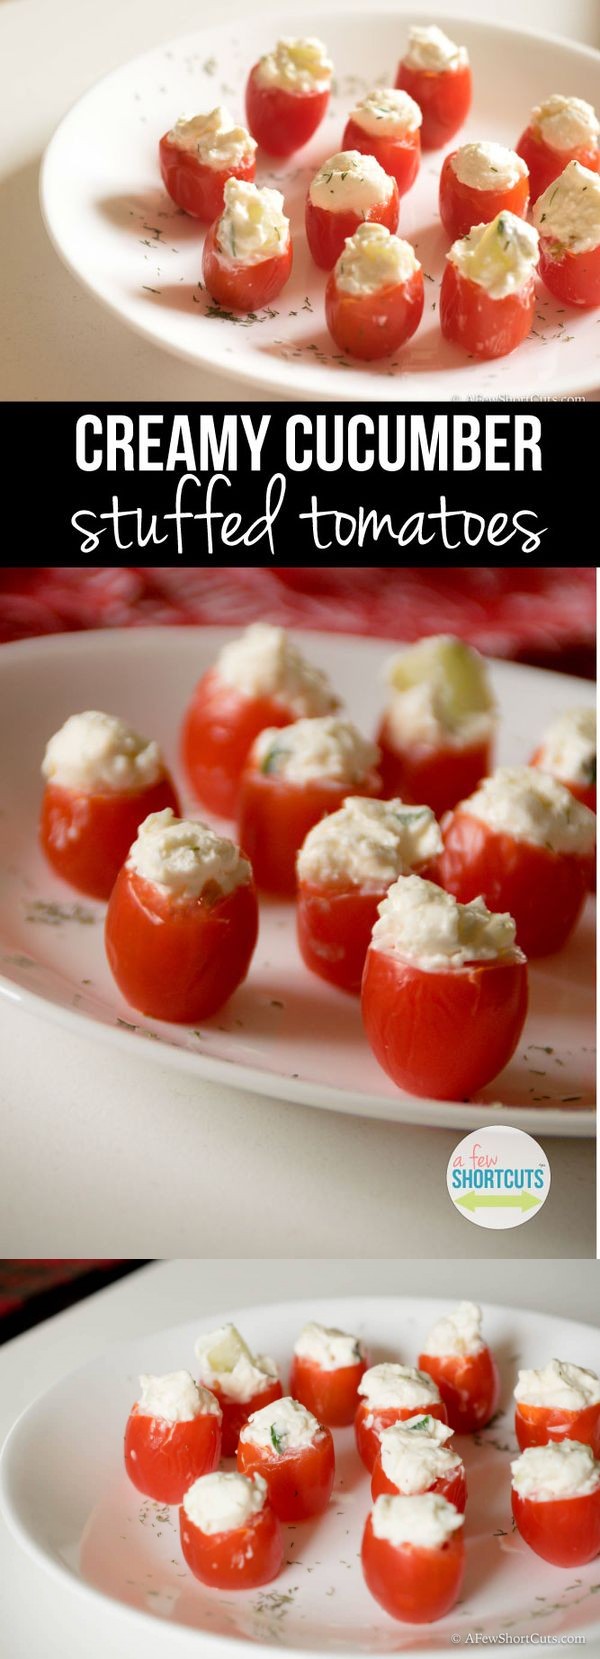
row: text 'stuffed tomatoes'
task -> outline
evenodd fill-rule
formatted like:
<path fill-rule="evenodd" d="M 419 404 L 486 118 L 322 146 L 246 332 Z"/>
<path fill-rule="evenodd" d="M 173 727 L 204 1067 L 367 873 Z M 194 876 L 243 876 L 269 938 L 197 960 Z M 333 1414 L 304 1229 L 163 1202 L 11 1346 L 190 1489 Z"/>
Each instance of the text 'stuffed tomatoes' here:
<path fill-rule="evenodd" d="M 409 31 L 408 47 L 400 62 L 396 78 L 396 86 L 406 91 L 419 105 L 423 116 L 421 139 L 424 150 L 440 148 L 449 142 L 466 120 L 472 100 L 472 81 L 468 55 L 465 47 L 456 45 L 440 28 L 433 26 L 414 26 Z"/>
<path fill-rule="evenodd" d="M 363 1347 L 359 1339 L 340 1330 L 327 1328 L 311 1322 L 302 1331 L 295 1345 L 290 1376 L 290 1393 L 320 1421 L 331 1427 L 352 1425 L 358 1404 L 358 1387 L 368 1363 Z"/>
<path fill-rule="evenodd" d="M 499 1073 L 513 1054 L 523 1027 L 527 1006 L 527 969 L 525 957 L 515 945 L 515 925 L 510 914 L 492 914 L 479 898 L 464 907 L 437 886 L 416 876 L 406 876 L 392 886 L 382 904 L 367 955 L 362 985 L 362 1012 L 366 1034 L 379 1064 L 399 1087 L 417 1095 L 456 1100 L 468 1098 Z"/>
<path fill-rule="evenodd" d="M 250 863 L 234 845 L 199 822 L 176 819 L 170 810 L 152 815 L 142 824 L 113 890 L 106 918 L 105 941 L 109 965 L 122 994 L 135 1009 L 159 1019 L 192 1025 L 211 1016 L 227 1001 L 247 973 L 258 934 L 258 907 Z"/>
<path fill-rule="evenodd" d="M 476 142 L 463 145 L 445 158 L 440 176 L 439 207 L 442 224 L 452 241 L 466 235 L 472 227 L 489 223 L 506 210 L 526 219 L 529 199 L 529 182 L 526 164 L 517 153 L 497 143 Z"/>
<path fill-rule="evenodd" d="M 382 1495 L 377 1498 L 364 1530 L 361 1555 L 364 1576 L 367 1586 L 374 1598 L 392 1618 L 411 1623 L 428 1623 L 440 1619 L 454 1606 L 459 1594 L 464 1573 L 464 1546 L 461 1530 L 465 1519 L 442 1495 L 430 1492 L 414 1496 Z"/>
<path fill-rule="evenodd" d="M 381 800 L 349 796 L 339 811 L 329 815 L 311 830 L 298 855 L 297 933 L 301 953 L 307 968 L 346 991 L 359 993 L 366 955 L 379 906 L 392 882 L 414 870 L 424 874 L 442 849 L 440 829 L 430 807 L 405 806 L 400 799 Z"/>
<path fill-rule="evenodd" d="M 188 1372 L 182 1371 L 160 1376 L 141 1376 L 140 1381 L 142 1390 L 140 1399 L 133 1407 L 126 1425 L 124 1448 L 125 1466 L 130 1479 L 140 1492 L 161 1504 L 179 1504 L 192 1483 L 217 1467 L 221 1454 L 221 1412 L 217 1400 L 205 1389 L 197 1386 Z"/>
<path fill-rule="evenodd" d="M 377 737 L 381 752 L 380 767 L 384 796 L 398 795 L 405 802 L 428 805 L 438 816 L 471 791 L 491 767 L 495 717 L 495 705 L 484 660 L 477 651 L 458 638 L 443 635 L 427 637 L 395 654 L 385 667 L 389 689 L 388 702 Z"/>
<path fill-rule="evenodd" d="M 395 179 L 400 197 L 409 190 L 418 173 L 421 153 L 420 134 L 422 115 L 418 104 L 406 93 L 398 89 L 376 87 L 362 97 L 351 113 L 345 128 L 342 142 L 344 151 L 359 151 L 373 156 L 388 176 Z"/>
<path fill-rule="evenodd" d="M 559 178 L 536 202 L 533 215 L 540 239 L 540 274 L 546 287 L 563 304 L 589 309 L 600 306 L 600 174 L 582 166 L 576 161 L 571 161 Z"/>
<path fill-rule="evenodd" d="M 266 1482 L 272 1508 L 282 1521 L 295 1522 L 306 1520 L 322 1513 L 329 1503 L 334 1482 L 335 1464 L 333 1441 L 329 1429 L 320 1424 L 314 1415 L 294 1399 L 287 1397 L 253 1414 L 241 1431 L 237 1452 L 237 1461 L 240 1472 L 247 1474 L 259 1473 Z"/>
<path fill-rule="evenodd" d="M 554 1359 L 541 1369 L 520 1371 L 515 1392 L 515 1432 L 521 1450 L 567 1439 L 589 1445 L 595 1456 L 600 1458 L 600 1379 L 595 1373 L 572 1364 Z"/>
<path fill-rule="evenodd" d="M 296 886 L 296 856 L 309 831 L 320 819 L 339 808 L 347 795 L 380 795 L 380 780 L 376 768 L 378 751 L 351 722 L 333 715 L 320 718 L 299 720 L 281 731 L 264 730 L 255 742 L 241 779 L 238 820 L 239 832 L 252 863 L 258 886 L 267 892 L 292 896 Z"/>
<path fill-rule="evenodd" d="M 281 1526 L 268 1500 L 266 1482 L 258 1475 L 248 1478 L 238 1473 L 217 1471 L 201 1478 L 186 1492 L 180 1512 L 180 1533 L 183 1555 L 193 1575 L 203 1583 L 220 1590 L 252 1590 L 272 1581 L 278 1574 L 283 1563 L 284 1548 Z"/>
<path fill-rule="evenodd" d="M 359 1456 L 370 1474 L 379 1453 L 382 1433 L 393 1425 L 412 1418 L 418 1413 L 447 1423 L 446 1410 L 436 1385 L 425 1372 L 391 1362 L 384 1362 L 371 1368 L 364 1373 L 358 1388 L 360 1399 L 354 1423 L 356 1444 Z"/>
<path fill-rule="evenodd" d="M 548 727 L 529 764 L 549 773 L 568 788 L 575 798 L 596 813 L 596 725 L 595 712 L 592 707 L 577 707 L 568 710 Z"/>
<path fill-rule="evenodd" d="M 393 233 L 398 227 L 399 207 L 398 187 L 394 178 L 389 177 L 371 154 L 362 154 L 357 150 L 348 150 L 333 155 L 324 162 L 310 184 L 305 207 L 305 225 L 308 244 L 315 263 L 324 270 L 331 270 L 343 253 L 344 245 L 355 233 L 363 222 L 382 224 Z"/>
<path fill-rule="evenodd" d="M 474 226 L 463 238 L 454 242 L 447 256 L 440 296 L 440 324 L 444 338 L 461 347 L 469 356 L 486 360 L 509 354 L 525 340 L 531 331 L 535 307 L 535 273 L 538 261 L 538 237 L 535 229 L 513 213 L 507 211 L 498 215 L 490 224 Z"/>
<path fill-rule="evenodd" d="M 210 223 L 223 212 L 225 186 L 229 177 L 250 182 L 254 179 L 256 167 L 256 144 L 244 127 L 236 126 L 227 110 L 220 106 L 206 114 L 177 120 L 173 128 L 160 139 L 159 156 L 162 179 L 168 194 L 178 207 L 195 218 Z"/>
<path fill-rule="evenodd" d="M 482 1310 L 475 1304 L 463 1301 L 453 1312 L 439 1320 L 430 1332 L 419 1358 L 419 1366 L 433 1377 L 445 1403 L 450 1427 L 456 1433 L 474 1433 L 486 1426 L 497 1410 L 500 1398 L 500 1380 L 497 1365 L 493 1355 L 481 1336 Z"/>
<path fill-rule="evenodd" d="M 534 1552 L 553 1565 L 571 1569 L 588 1564 L 600 1554 L 600 1465 L 589 1446 L 565 1439 L 561 1442 L 527 1448 L 512 1465 L 512 1507 L 515 1524 L 521 1536 Z"/>
<path fill-rule="evenodd" d="M 593 107 L 584 100 L 553 93 L 543 104 L 534 108 L 528 125 L 515 147 L 529 168 L 532 205 L 561 174 L 573 159 L 592 171 L 600 169 L 600 126 Z"/>
<path fill-rule="evenodd" d="M 428 1415 L 419 1414 L 392 1425 L 383 1431 L 371 1478 L 371 1491 L 373 1501 L 385 1493 L 412 1497 L 429 1491 L 442 1496 L 461 1513 L 465 1511 L 467 1493 L 465 1470 L 460 1456 L 445 1443 L 452 1437 L 452 1429 L 446 1424 Z"/>
<path fill-rule="evenodd" d="M 157 743 L 141 737 L 120 719 L 96 710 L 71 716 L 47 744 L 42 768 L 45 784 L 40 817 L 40 839 L 43 850 L 54 870 L 73 887 L 93 898 L 108 899 L 141 822 L 151 813 L 167 808 L 179 811 L 178 800 Z"/>
<path fill-rule="evenodd" d="M 285 158 L 307 143 L 322 121 L 329 103 L 332 68 L 325 46 L 317 38 L 300 38 L 279 39 L 273 51 L 262 56 L 251 70 L 246 89 L 246 113 L 250 130 L 263 149 L 272 155 Z"/>
<path fill-rule="evenodd" d="M 482 894 L 491 910 L 509 911 L 515 921 L 517 942 L 528 956 L 542 956 L 561 950 L 578 919 L 589 881 L 595 843 L 595 817 L 562 783 L 537 768 L 502 768 L 483 781 L 476 793 L 461 803 L 442 823 L 444 850 L 437 862 L 436 877 L 447 891 L 464 903 Z"/>
<path fill-rule="evenodd" d="M 292 244 L 288 220 L 283 211 L 284 199 L 279 191 L 230 178 L 224 186 L 224 212 L 211 225 L 204 242 L 202 269 L 205 286 L 209 294 L 223 308 L 249 312 L 267 306 L 288 281 L 292 265 Z"/>
<path fill-rule="evenodd" d="M 281 1398 L 283 1391 L 275 1364 L 268 1356 L 252 1354 L 235 1326 L 228 1324 L 198 1338 L 195 1347 L 200 1381 L 218 1400 L 222 1413 L 222 1449 L 224 1457 L 235 1457 L 241 1429 L 253 1413 Z"/>
<path fill-rule="evenodd" d="M 220 650 L 215 665 L 201 677 L 185 715 L 182 733 L 182 757 L 190 786 L 198 800 L 211 811 L 228 818 L 235 814 L 241 773 L 252 742 L 265 727 L 287 726 L 299 717 L 320 716 L 334 712 L 340 702 L 331 689 L 326 675 L 307 661 L 283 628 L 256 622 Z"/>
<path fill-rule="evenodd" d="M 375 360 L 397 351 L 415 332 L 421 319 L 424 303 L 424 290 L 422 269 L 411 246 L 382 225 L 363 223 L 346 242 L 342 252 L 328 278 L 325 295 L 326 321 L 333 339 L 340 350 L 362 360 Z"/>

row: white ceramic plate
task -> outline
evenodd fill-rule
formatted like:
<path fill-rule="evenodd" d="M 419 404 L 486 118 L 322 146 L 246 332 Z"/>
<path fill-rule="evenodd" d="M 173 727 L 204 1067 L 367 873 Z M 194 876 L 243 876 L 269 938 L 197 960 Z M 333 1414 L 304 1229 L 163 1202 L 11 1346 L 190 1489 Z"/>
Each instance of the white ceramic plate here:
<path fill-rule="evenodd" d="M 64 119 L 46 152 L 40 194 L 47 226 L 58 251 L 83 284 L 136 331 L 183 358 L 285 396 L 433 400 L 473 396 L 555 395 L 595 388 L 600 381 L 600 321 L 597 312 L 564 312 L 541 286 L 533 337 L 513 355 L 488 364 L 475 364 L 441 339 L 438 321 L 439 285 L 448 244 L 437 215 L 438 182 L 444 151 L 426 154 L 416 184 L 401 206 L 400 232 L 414 243 L 426 274 L 426 312 L 417 334 L 396 358 L 373 367 L 340 357 L 325 328 L 323 306 L 325 277 L 312 263 L 303 236 L 304 197 L 316 165 L 341 146 L 343 126 L 357 94 L 376 82 L 393 82 L 409 24 L 423 10 L 419 4 L 383 11 L 315 12 L 256 18 L 249 13 L 232 25 L 207 27 L 171 42 L 120 68 L 87 93 Z M 255 321 L 211 316 L 212 304 L 200 286 L 202 232 L 195 221 L 178 213 L 161 187 L 157 161 L 157 141 L 178 115 L 226 104 L 237 120 L 244 120 L 244 88 L 248 70 L 277 34 L 320 34 L 327 42 L 336 66 L 335 92 L 327 118 L 309 145 L 283 165 L 261 155 L 257 179 L 284 190 L 294 237 L 294 274 L 270 311 L 258 313 Z M 514 145 L 527 122 L 531 107 L 557 87 L 597 102 L 599 54 L 548 35 L 448 15 L 441 20 L 450 35 L 469 46 L 474 72 L 474 104 L 459 141 L 485 138 Z"/>
<path fill-rule="evenodd" d="M 590 1327 L 536 1313 L 490 1306 L 485 1309 L 485 1333 L 499 1360 L 503 1384 L 501 1413 L 481 1436 L 456 1438 L 466 1465 L 469 1493 L 465 1534 L 468 1562 L 461 1602 L 447 1618 L 427 1629 L 395 1623 L 376 1605 L 365 1588 L 357 1556 L 370 1499 L 368 1478 L 355 1453 L 352 1430 L 335 1431 L 337 1478 L 330 1509 L 318 1523 L 287 1529 L 287 1564 L 275 1584 L 263 1591 L 224 1595 L 201 1587 L 186 1570 L 180 1552 L 177 1512 L 139 1499 L 122 1469 L 122 1435 L 140 1373 L 194 1367 L 194 1340 L 199 1331 L 233 1319 L 254 1349 L 271 1354 L 287 1375 L 293 1343 L 301 1327 L 310 1317 L 363 1335 L 374 1362 L 389 1357 L 414 1365 L 428 1328 L 447 1308 L 429 1299 L 363 1298 L 279 1304 L 247 1309 L 116 1346 L 57 1384 L 22 1415 L 5 1444 L 0 1468 L 2 1500 L 10 1526 L 39 1563 L 90 1598 L 99 1594 L 119 1603 L 125 1614 L 164 1622 L 170 1644 L 176 1635 L 199 1653 L 268 1653 L 274 1648 L 338 1654 L 447 1651 L 451 1637 L 480 1631 L 490 1640 L 505 1631 L 510 1642 L 538 1631 L 546 1638 L 600 1633 L 600 1561 L 573 1572 L 551 1567 L 534 1555 L 511 1528 L 509 1463 L 516 1450 L 512 1427 L 512 1391 L 519 1366 L 537 1367 L 555 1353 L 597 1370 L 600 1358 L 598 1333 Z"/>
<path fill-rule="evenodd" d="M 470 1128 L 500 1119 L 536 1133 L 592 1134 L 594 1089 L 594 903 L 591 899 L 566 951 L 531 968 L 531 1006 L 521 1045 L 507 1069 L 472 1104 L 419 1100 L 399 1092 L 378 1067 L 364 1038 L 358 1001 L 316 979 L 303 965 L 296 946 L 294 906 L 271 900 L 262 902 L 260 936 L 248 979 L 224 1010 L 198 1032 L 142 1018 L 124 1002 L 109 973 L 103 949 L 103 906 L 77 896 L 49 869 L 37 845 L 37 820 L 41 790 L 39 766 L 47 738 L 73 710 L 97 707 L 120 713 L 142 731 L 159 739 L 186 800 L 177 754 L 181 717 L 195 682 L 231 631 L 209 627 L 110 631 L 47 638 L 4 647 L 0 653 L 0 706 L 11 711 L 0 732 L 0 993 L 22 1003 L 35 1014 L 58 1019 L 71 1029 L 137 1046 L 149 1057 L 183 1066 L 213 1080 L 311 1105 L 402 1121 Z M 521 763 L 529 757 L 544 725 L 568 704 L 594 701 L 590 684 L 511 664 L 493 663 L 492 674 L 501 710 L 499 759 Z M 353 716 L 366 732 L 375 729 L 381 696 L 380 676 L 391 642 L 308 632 L 297 636 L 312 660 L 325 666 Z M 187 807 L 198 817 L 200 809 L 187 797 Z"/>

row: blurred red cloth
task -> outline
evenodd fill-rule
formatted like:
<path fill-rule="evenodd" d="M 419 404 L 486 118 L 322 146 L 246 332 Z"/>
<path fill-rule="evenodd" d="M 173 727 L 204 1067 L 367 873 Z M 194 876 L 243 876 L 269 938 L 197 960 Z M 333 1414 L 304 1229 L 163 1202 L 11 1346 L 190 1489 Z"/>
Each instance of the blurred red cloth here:
<path fill-rule="evenodd" d="M 105 1270 L 118 1264 L 113 1260 L 79 1259 L 0 1259 L 0 1317 L 12 1313 L 30 1298 L 73 1280 L 96 1269 Z"/>

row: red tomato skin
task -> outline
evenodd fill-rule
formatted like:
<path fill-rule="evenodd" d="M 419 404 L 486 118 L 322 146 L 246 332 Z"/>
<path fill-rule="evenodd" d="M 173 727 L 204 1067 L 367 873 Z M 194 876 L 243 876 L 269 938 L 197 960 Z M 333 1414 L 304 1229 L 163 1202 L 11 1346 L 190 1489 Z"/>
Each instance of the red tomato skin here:
<path fill-rule="evenodd" d="M 530 176 L 530 197 L 532 206 L 549 185 L 560 176 L 570 161 L 577 160 L 583 166 L 593 171 L 600 170 L 600 145 L 580 146 L 568 151 L 559 151 L 549 146 L 530 124 L 524 131 L 515 146 L 516 151 L 526 163 Z"/>
<path fill-rule="evenodd" d="M 267 306 L 279 293 L 289 279 L 293 256 L 291 235 L 283 253 L 263 260 L 252 265 L 244 265 L 240 262 L 225 261 L 218 248 L 216 235 L 219 219 L 216 219 L 207 232 L 203 247 L 202 270 L 205 287 L 215 302 L 224 308 L 248 312 Z"/>
<path fill-rule="evenodd" d="M 517 1402 L 515 1412 L 515 1433 L 521 1452 L 532 1446 L 538 1446 L 566 1439 L 575 1440 L 590 1446 L 596 1458 L 600 1458 L 600 1404 L 589 1406 L 580 1411 L 569 1411 L 559 1408 L 536 1407 L 523 1402 Z"/>
<path fill-rule="evenodd" d="M 250 748 L 261 731 L 267 727 L 282 727 L 294 722 L 296 716 L 274 699 L 245 695 L 221 679 L 216 669 L 210 669 L 200 679 L 184 717 L 181 741 L 182 759 L 188 781 L 195 797 L 212 812 L 224 817 L 234 817 L 236 808 L 241 774 Z"/>
<path fill-rule="evenodd" d="M 428 805 L 438 817 L 474 791 L 482 777 L 490 773 L 493 762 L 493 744 L 491 739 L 463 748 L 446 748 L 434 749 L 416 745 L 409 749 L 399 749 L 392 738 L 388 722 L 384 715 L 376 739 L 381 752 L 380 769 L 384 799 L 398 795 L 406 804 Z"/>
<path fill-rule="evenodd" d="M 445 339 L 461 347 L 470 355 L 482 360 L 488 360 L 509 354 L 519 346 L 530 334 L 535 310 L 535 284 L 532 276 L 519 292 L 497 299 L 490 298 L 482 286 L 463 276 L 449 259 L 445 267 L 440 294 L 440 320 L 442 333 Z"/>
<path fill-rule="evenodd" d="M 237 1451 L 237 1464 L 240 1472 L 248 1475 L 258 1473 L 266 1479 L 271 1506 L 280 1520 L 287 1522 L 302 1521 L 322 1513 L 328 1505 L 333 1487 L 335 1468 L 333 1440 L 328 1428 L 322 1427 L 318 1437 L 312 1445 L 300 1451 L 276 1454 L 240 1439 Z"/>
<path fill-rule="evenodd" d="M 374 156 L 387 175 L 395 179 L 400 197 L 407 193 L 414 182 L 419 171 L 421 152 L 420 130 L 407 131 L 401 137 L 383 136 L 368 133 L 359 123 L 350 117 L 346 124 L 341 145 L 342 151 L 353 150 Z"/>
<path fill-rule="evenodd" d="M 244 1526 L 219 1533 L 205 1534 L 189 1520 L 183 1505 L 179 1513 L 181 1545 L 185 1560 L 193 1575 L 201 1582 L 222 1591 L 255 1589 L 273 1580 L 280 1573 L 284 1554 L 283 1536 L 280 1523 L 267 1501 L 264 1508 Z"/>
<path fill-rule="evenodd" d="M 188 214 L 209 224 L 222 214 L 224 206 L 224 188 L 229 177 L 251 182 L 255 179 L 256 165 L 254 154 L 234 165 L 220 170 L 202 163 L 196 154 L 185 150 L 171 141 L 167 132 L 161 139 L 159 145 L 159 158 L 161 174 L 165 188 L 176 205 Z"/>
<path fill-rule="evenodd" d="M 297 910 L 296 914 L 298 942 L 302 957 L 309 970 L 338 987 L 354 994 L 359 994 L 366 955 L 379 904 L 385 896 L 386 889 L 370 890 L 354 886 L 346 888 L 321 886 L 300 879 L 298 886 Z"/>
<path fill-rule="evenodd" d="M 305 1357 L 294 1355 L 290 1375 L 290 1395 L 299 1401 L 323 1423 L 330 1427 L 352 1426 L 358 1404 L 358 1386 L 368 1364 L 366 1358 L 353 1365 L 328 1370 L 320 1367 Z"/>
<path fill-rule="evenodd" d="M 364 1577 L 370 1593 L 393 1619 L 419 1624 L 436 1621 L 450 1611 L 458 1598 L 464 1574 L 465 1554 L 462 1535 L 454 1533 L 441 1549 L 426 1549 L 409 1545 L 394 1546 L 388 1540 L 376 1538 L 370 1514 L 364 1530 L 361 1554 Z"/>
<path fill-rule="evenodd" d="M 371 1475 L 380 1450 L 380 1436 L 385 1429 L 415 1415 L 416 1407 L 391 1407 L 374 1409 L 361 1398 L 354 1421 L 355 1438 L 359 1457 Z M 422 1408 L 429 1415 L 445 1423 L 448 1421 L 444 1402 L 429 1404 Z M 373 1419 L 367 1424 L 367 1418 Z"/>
<path fill-rule="evenodd" d="M 437 877 L 443 887 L 465 903 L 482 893 L 491 911 L 509 911 L 516 923 L 518 944 L 528 957 L 549 955 L 562 948 L 576 923 L 583 904 L 589 875 L 590 859 L 556 853 L 500 833 L 459 807 L 442 824 L 443 850 L 436 862 Z"/>
<path fill-rule="evenodd" d="M 455 970 L 427 973 L 411 963 L 369 947 L 362 984 L 362 1013 L 366 1034 L 378 1062 L 397 1085 L 408 1092 L 433 1098 L 465 1100 L 501 1072 L 514 1052 L 522 1030 L 527 1008 L 527 966 L 524 960 L 494 963 L 477 963 Z"/>
<path fill-rule="evenodd" d="M 401 61 L 399 65 L 395 85 L 410 94 L 422 109 L 421 145 L 424 150 L 441 148 L 453 138 L 466 119 L 471 105 L 472 93 L 471 67 L 467 64 L 456 69 L 435 72 L 415 69 Z"/>
<path fill-rule="evenodd" d="M 466 1507 L 467 1491 L 465 1470 L 462 1462 L 455 1470 L 442 1477 L 438 1477 L 426 1490 L 434 1492 L 446 1498 L 460 1513 L 464 1513 Z M 373 1503 L 379 1495 L 389 1494 L 410 1495 L 402 1493 L 401 1488 L 397 1487 L 384 1471 L 381 1460 L 381 1451 L 379 1451 L 373 1467 L 371 1482 L 371 1492 Z"/>
<path fill-rule="evenodd" d="M 439 191 L 439 210 L 443 226 L 452 242 L 466 235 L 474 225 L 489 224 L 501 211 L 510 211 L 520 217 L 527 218 L 529 198 L 529 181 L 527 175 L 518 179 L 513 186 L 500 190 L 482 190 L 466 185 L 459 180 L 452 164 L 456 151 L 445 157 L 441 172 Z"/>
<path fill-rule="evenodd" d="M 582 1566 L 594 1560 L 600 1552 L 600 1486 L 594 1492 L 573 1498 L 547 1501 L 538 1501 L 521 1496 L 512 1489 L 512 1511 L 517 1528 L 522 1538 L 537 1555 L 555 1566 L 570 1568 Z"/>
<path fill-rule="evenodd" d="M 261 86 L 257 79 L 258 63 L 250 71 L 246 89 L 246 117 L 249 131 L 265 151 L 274 156 L 287 157 L 306 144 L 320 125 L 328 107 L 330 96 L 330 87 L 308 92 L 291 92 L 279 87 Z"/>
<path fill-rule="evenodd" d="M 597 791 L 595 783 L 587 785 L 562 778 L 557 778 L 579 802 L 595 813 L 597 809 Z M 531 766 L 542 767 L 542 748 L 538 748 L 534 752 L 528 764 Z"/>
<path fill-rule="evenodd" d="M 297 853 L 310 829 L 325 816 L 339 808 L 348 794 L 378 796 L 380 792 L 379 775 L 371 772 L 362 784 L 341 784 L 325 779 L 313 779 L 304 784 L 291 782 L 274 774 L 264 774 L 250 762 L 243 772 L 240 787 L 238 818 L 239 833 L 252 864 L 256 883 L 263 891 L 284 896 L 293 896 L 296 890 L 295 862 Z"/>
<path fill-rule="evenodd" d="M 542 280 L 548 289 L 561 303 L 581 308 L 590 309 L 600 306 L 600 244 L 590 250 L 577 253 L 559 249 L 559 245 L 541 237 L 539 269 Z"/>
<path fill-rule="evenodd" d="M 218 1401 L 222 1411 L 222 1456 L 226 1458 L 235 1457 L 241 1430 L 252 1413 L 282 1397 L 282 1386 L 279 1379 L 275 1379 L 263 1389 L 255 1393 L 248 1401 L 242 1402 L 230 1399 L 215 1383 L 210 1390 Z"/>
<path fill-rule="evenodd" d="M 486 1426 L 497 1411 L 500 1399 L 500 1379 L 495 1359 L 489 1348 L 485 1347 L 479 1353 L 464 1356 L 450 1355 L 445 1356 L 421 1354 L 417 1365 L 433 1378 L 445 1403 L 450 1426 L 456 1433 L 467 1434 L 474 1433 Z"/>
<path fill-rule="evenodd" d="M 346 240 L 354 234 L 362 222 L 382 223 L 393 233 L 397 231 L 399 216 L 399 196 L 396 181 L 392 180 L 392 190 L 385 202 L 376 202 L 361 215 L 355 212 L 330 211 L 314 204 L 307 193 L 305 212 L 305 224 L 307 241 L 314 261 L 322 269 L 331 270 L 342 253 Z"/>
<path fill-rule="evenodd" d="M 119 874 L 108 907 L 105 932 L 106 951 L 111 971 L 127 1002 L 143 1013 L 162 1020 L 194 1025 L 216 1013 L 244 979 L 252 956 L 258 934 L 258 903 L 252 880 L 210 905 L 203 899 L 174 903 L 124 865 Z"/>
<path fill-rule="evenodd" d="M 125 1466 L 130 1479 L 138 1490 L 158 1503 L 179 1504 L 194 1481 L 204 1474 L 212 1473 L 218 1466 L 221 1455 L 221 1419 L 217 1413 L 205 1413 L 188 1422 L 175 1423 L 142 1415 L 135 1404 L 130 1413 L 125 1430 L 124 1450 Z"/>
<path fill-rule="evenodd" d="M 387 286 L 372 294 L 354 295 L 342 291 L 337 284 L 335 270 L 330 271 L 325 292 L 325 308 L 327 325 L 334 341 L 340 350 L 361 360 L 371 361 L 388 356 L 400 348 L 415 332 L 420 322 L 424 306 L 424 282 L 422 270 L 418 268 L 405 283 Z"/>
<path fill-rule="evenodd" d="M 40 820 L 40 842 L 45 855 L 55 871 L 76 890 L 96 899 L 107 900 L 141 823 L 150 814 L 170 807 L 178 817 L 181 809 L 170 777 L 166 774 L 148 789 L 127 793 L 83 793 L 51 783 L 46 784 L 42 800 Z"/>

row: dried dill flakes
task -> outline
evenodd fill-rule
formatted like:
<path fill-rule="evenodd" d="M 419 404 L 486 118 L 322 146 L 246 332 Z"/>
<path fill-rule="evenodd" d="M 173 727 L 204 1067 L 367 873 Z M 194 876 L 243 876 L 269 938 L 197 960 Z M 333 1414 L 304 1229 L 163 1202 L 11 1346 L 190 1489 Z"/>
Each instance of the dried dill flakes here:
<path fill-rule="evenodd" d="M 94 912 L 80 903 L 71 903 L 47 902 L 39 900 L 35 900 L 25 904 L 25 918 L 27 922 L 39 923 L 50 926 L 58 926 L 66 922 L 76 922 L 82 925 L 94 925 L 98 919 Z"/>

